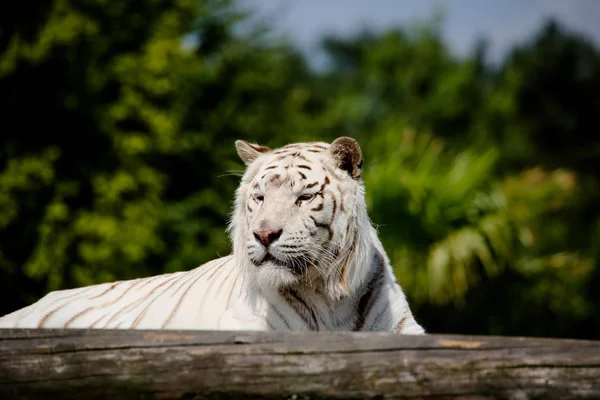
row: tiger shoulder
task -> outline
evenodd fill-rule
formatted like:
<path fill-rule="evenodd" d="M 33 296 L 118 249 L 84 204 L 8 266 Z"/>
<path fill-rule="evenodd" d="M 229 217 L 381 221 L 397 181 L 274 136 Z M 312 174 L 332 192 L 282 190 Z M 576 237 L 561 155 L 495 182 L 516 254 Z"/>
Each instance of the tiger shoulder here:
<path fill-rule="evenodd" d="M 234 144 L 246 168 L 235 195 L 234 208 L 228 230 L 233 248 L 232 254 L 209 262 L 193 270 L 52 292 L 33 304 L 0 318 L 0 328 L 109 328 L 132 329 L 196 329 L 296 331 L 390 331 L 402 334 L 421 334 L 425 331 L 415 320 L 402 289 L 396 281 L 388 258 L 367 213 L 362 176 L 363 156 L 357 141 L 348 137 L 340 137 L 330 144 L 323 142 L 297 143 L 274 149 L 239 140 Z"/>

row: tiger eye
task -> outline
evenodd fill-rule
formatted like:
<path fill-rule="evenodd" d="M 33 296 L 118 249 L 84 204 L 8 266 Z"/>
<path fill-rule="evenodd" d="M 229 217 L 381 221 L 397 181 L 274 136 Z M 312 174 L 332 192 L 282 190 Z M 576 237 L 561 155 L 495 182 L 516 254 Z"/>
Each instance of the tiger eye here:
<path fill-rule="evenodd" d="M 302 194 L 302 195 L 298 197 L 298 201 L 306 201 L 310 200 L 314 198 L 314 194 Z"/>

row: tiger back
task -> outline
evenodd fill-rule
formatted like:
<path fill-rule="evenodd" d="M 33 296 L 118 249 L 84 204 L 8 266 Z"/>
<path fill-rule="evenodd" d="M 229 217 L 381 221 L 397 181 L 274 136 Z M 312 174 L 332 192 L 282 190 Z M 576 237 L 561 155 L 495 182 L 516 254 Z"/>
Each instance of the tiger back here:
<path fill-rule="evenodd" d="M 0 318 L 0 328 L 117 328 L 140 329 L 219 329 L 219 317 L 230 307 L 232 303 L 241 297 L 242 289 L 241 281 L 235 279 L 236 273 L 232 256 L 228 256 L 210 262 L 190 271 L 165 274 L 147 278 L 107 283 L 80 288 L 51 292 L 34 304 Z"/>

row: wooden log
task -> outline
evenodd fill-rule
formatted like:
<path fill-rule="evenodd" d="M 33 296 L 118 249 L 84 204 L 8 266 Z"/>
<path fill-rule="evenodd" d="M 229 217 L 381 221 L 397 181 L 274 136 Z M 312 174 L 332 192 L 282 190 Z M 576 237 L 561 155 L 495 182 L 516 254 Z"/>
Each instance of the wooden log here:
<path fill-rule="evenodd" d="M 87 330 L 45 330 L 0 330 L 0 399 L 97 399 L 101 398 L 122 399 L 139 398 L 184 399 L 232 398 L 255 399 L 369 398 L 388 399 L 432 399 L 455 398 L 482 399 L 555 399 L 600 398 L 600 341 L 442 335 L 402 336 L 386 333 L 269 333 L 247 332 Z"/>

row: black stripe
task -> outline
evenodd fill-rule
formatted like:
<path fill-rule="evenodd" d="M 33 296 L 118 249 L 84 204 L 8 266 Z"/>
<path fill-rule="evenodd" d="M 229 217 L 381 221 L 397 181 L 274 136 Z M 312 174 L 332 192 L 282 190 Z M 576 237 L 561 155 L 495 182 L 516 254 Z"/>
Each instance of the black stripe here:
<path fill-rule="evenodd" d="M 88 298 L 88 300 L 91 300 L 102 296 L 108 292 L 112 290 L 118 285 L 124 282 L 117 282 L 115 283 L 114 283 L 107 289 L 101 293 L 95 296 Z"/>
<path fill-rule="evenodd" d="M 117 298 L 110 301 L 99 306 L 99 308 L 106 308 L 106 307 L 114 304 L 120 300 L 122 298 L 132 289 L 136 287 L 136 286 L 139 282 L 134 281 L 133 284 L 125 288 L 122 294 L 117 297 Z M 146 278 L 147 281 L 151 281 L 155 280 L 154 277 L 149 277 L 151 278 Z M 145 283 L 145 284 L 139 286 L 141 287 L 145 286 L 148 282 L 142 282 Z"/>
<path fill-rule="evenodd" d="M 365 286 L 365 290 L 357 305 L 357 321 L 354 330 L 358 331 L 363 329 L 368 315 L 376 301 L 379 293 L 384 281 L 384 261 L 383 257 L 379 252 L 375 251 L 373 255 L 373 262 L 372 262 L 370 278 Z"/>
<path fill-rule="evenodd" d="M 345 210 L 343 198 L 343 192 L 339 183 L 338 186 L 338 190 L 340 194 L 340 211 L 345 212 Z"/>
<path fill-rule="evenodd" d="M 134 308 L 141 303 L 147 299 L 147 297 L 142 297 L 133 302 L 134 303 L 127 304 L 120 309 L 112 315 L 104 325 L 103 328 L 107 328 L 112 321 L 122 315 L 123 312 L 129 308 Z M 92 324 L 93 326 L 97 321 Z"/>
<path fill-rule="evenodd" d="M 86 313 L 96 308 L 92 306 L 91 306 L 77 313 L 64 323 L 64 328 L 67 328 L 73 321 L 81 316 Z"/>
<path fill-rule="evenodd" d="M 315 314 L 313 310 L 299 295 L 295 290 L 289 288 L 282 292 L 283 297 L 294 310 L 303 320 L 309 327 L 310 330 L 314 331 L 318 331 L 318 325 L 317 320 Z M 310 312 L 310 320 L 308 316 Z"/>
<path fill-rule="evenodd" d="M 354 235 L 352 242 L 350 246 L 346 251 L 344 255 L 345 259 L 345 262 L 340 269 L 340 273 L 339 277 L 340 281 L 343 285 L 347 285 L 346 278 L 346 270 L 348 266 L 348 265 L 351 261 L 347 254 L 351 254 L 354 250 L 357 244 L 358 240 L 358 234 L 355 230 Z"/>
<path fill-rule="evenodd" d="M 189 271 L 185 274 L 186 279 L 184 281 L 180 286 L 178 286 L 171 296 L 172 297 L 173 297 L 192 279 L 197 275 L 199 274 L 199 269 L 201 268 L 197 268 L 197 269 Z"/>
<path fill-rule="evenodd" d="M 395 326 L 393 330 L 393 332 L 398 333 L 402 333 L 405 323 L 407 319 L 407 312 L 405 311 L 402 316 L 398 322 Z"/>
<path fill-rule="evenodd" d="M 325 229 L 328 231 L 329 236 L 329 240 L 331 239 L 333 235 L 333 231 L 330 225 L 329 224 L 321 223 L 317 222 L 315 218 L 313 216 L 309 216 L 310 219 L 312 220 L 316 227 L 320 228 Z"/>
<path fill-rule="evenodd" d="M 140 287 L 146 286 L 149 282 L 156 280 L 155 279 L 161 276 L 154 276 L 156 277 L 151 277 L 143 279 L 138 279 L 132 282 L 132 284 L 125 289 L 122 294 L 115 299 L 103 304 L 98 307 L 100 309 L 105 308 L 116 303 L 128 293 L 132 289 L 136 287 L 140 283 L 144 283 Z M 90 329 L 94 327 L 99 322 L 110 314 L 110 312 L 107 312 L 93 322 L 89 327 Z M 136 289 L 139 290 L 139 288 Z"/>
<path fill-rule="evenodd" d="M 333 208 L 331 220 L 330 225 L 334 223 L 333 222 L 335 218 L 337 210 L 337 201 L 333 194 L 331 194 L 331 195 L 333 202 Z"/>
<path fill-rule="evenodd" d="M 287 291 L 283 291 L 279 294 L 281 295 L 283 300 L 287 302 L 287 303 L 296 313 L 303 321 L 306 325 L 311 326 L 311 322 L 310 321 L 306 316 L 304 312 L 299 308 L 298 299 L 295 299 L 293 295 L 292 295 Z M 309 329 L 314 330 L 312 327 Z"/>
<path fill-rule="evenodd" d="M 93 322 L 88 328 L 89 329 L 94 328 L 94 326 L 98 323 L 104 318 L 109 315 L 109 312 L 107 312 Z"/>
<path fill-rule="evenodd" d="M 323 201 L 319 206 L 312 208 L 311 207 L 311 211 L 319 211 L 323 210 L 324 206 L 324 205 Z"/>
<path fill-rule="evenodd" d="M 176 277 L 158 285 L 154 288 L 147 294 L 134 302 L 124 306 L 118 311 L 108 320 L 104 326 L 104 328 L 108 327 L 112 320 L 120 316 L 123 312 L 129 308 L 134 308 L 145 301 L 153 294 L 155 290 L 167 283 L 171 282 L 171 281 L 181 277 Z M 203 276 L 208 272 L 212 270 L 210 267 L 216 265 L 215 264 L 211 265 L 208 265 L 204 268 L 200 267 L 198 268 L 202 268 L 202 272 L 196 279 L 196 281 Z M 131 328 L 135 327 L 136 321 L 143 315 L 141 315 L 136 318 L 132 324 Z M 144 308 L 142 312 L 146 311 L 146 310 L 149 305 Z M 156 277 L 164 277 L 164 274 Z M 149 303 L 151 304 L 156 298 Z"/>
<path fill-rule="evenodd" d="M 272 331 L 276 331 L 277 330 L 273 324 L 267 319 L 266 318 L 266 322 L 268 326 Z"/>
<path fill-rule="evenodd" d="M 321 185 L 320 192 L 323 192 L 326 185 L 327 186 L 330 182 L 330 181 L 328 177 L 329 176 L 325 176 L 325 179 L 323 184 Z"/>
<path fill-rule="evenodd" d="M 204 274 L 200 275 L 203 277 L 207 273 L 212 270 L 212 274 L 206 278 L 207 282 L 218 272 L 222 269 L 221 268 L 229 262 L 232 256 L 227 256 L 219 259 L 214 260 L 214 264 L 210 265 L 214 268 L 208 269 Z M 207 293 L 210 289 L 206 291 L 205 291 L 202 298 L 198 300 L 198 304 L 202 304 L 205 297 L 206 297 Z M 218 261 L 222 260 L 222 262 Z"/>
<path fill-rule="evenodd" d="M 240 274 L 239 271 L 237 275 L 236 273 L 235 279 L 232 285 L 231 291 L 230 291 L 226 305 L 226 310 L 228 310 L 230 305 L 231 297 L 235 288 L 235 286 L 238 280 Z"/>
<path fill-rule="evenodd" d="M 345 236 L 347 236 L 351 233 L 352 229 L 353 228 L 354 228 L 354 232 L 355 238 L 356 240 L 357 233 L 357 229 L 353 226 L 354 219 L 350 218 L 346 226 L 346 231 Z"/>
<path fill-rule="evenodd" d="M 147 312 L 149 308 L 165 291 L 161 291 L 157 296 L 150 300 L 148 304 L 144 308 L 132 323 L 131 328 L 135 328 L 141 321 Z M 181 277 L 177 276 L 169 280 L 158 285 L 154 288 L 146 295 L 145 299 L 150 298 L 155 292 L 159 288 L 168 283 L 171 283 L 166 290 L 170 289 Z"/>
<path fill-rule="evenodd" d="M 373 328 L 376 328 L 385 314 L 387 313 L 390 308 L 390 303 L 391 302 L 387 301 L 384 308 L 380 311 L 378 312 L 373 321 L 372 325 L 371 325 L 369 330 L 373 330 Z"/>
<path fill-rule="evenodd" d="M 280 248 L 295 249 L 299 248 L 300 247 L 299 245 L 283 244 L 279 246 Z"/>
<path fill-rule="evenodd" d="M 94 285 L 82 290 L 72 294 L 66 296 L 60 299 L 58 299 L 49 304 L 47 307 L 55 304 L 62 300 L 69 299 L 76 300 L 76 297 L 88 292 L 89 291 L 98 288 Z M 67 304 L 70 302 L 66 301 L 59 306 L 55 308 L 51 311 L 47 313 L 43 316 L 38 324 L 37 328 L 42 328 L 45 323 L 52 315 L 58 311 Z"/>
<path fill-rule="evenodd" d="M 220 293 L 223 288 L 224 283 L 230 278 L 232 272 L 238 272 L 235 270 L 230 270 L 228 274 L 224 277 L 221 278 L 221 282 L 218 287 L 215 293 L 215 297 L 219 298 L 218 297 Z"/>
<path fill-rule="evenodd" d="M 177 313 L 180 306 L 190 289 L 194 286 L 197 281 L 207 273 L 209 269 L 207 268 L 194 278 L 191 283 L 182 294 L 167 318 L 160 327 L 165 328 L 171 321 Z M 215 270 L 219 270 L 230 260 L 226 259 L 225 261 L 218 265 L 218 267 L 214 267 Z M 182 285 L 178 287 L 174 293 L 175 294 L 190 280 L 186 280 Z M 193 277 L 194 273 L 187 275 L 187 278 Z M 197 269 L 201 270 L 201 267 Z M 214 263 L 216 264 L 217 259 Z"/>
<path fill-rule="evenodd" d="M 192 280 L 192 282 L 186 289 L 179 298 L 177 302 L 171 311 L 166 319 L 161 326 L 161 328 L 165 328 L 172 320 L 177 313 L 181 304 L 191 287 L 197 282 L 199 278 L 205 274 L 198 274 L 199 276 Z M 176 294 L 186 283 L 189 283 L 190 279 L 186 279 L 183 284 L 178 287 L 175 291 L 172 296 Z M 215 269 L 219 270 L 227 261 L 225 262 Z M 187 278 L 193 277 L 195 273 L 190 273 Z"/>
<path fill-rule="evenodd" d="M 54 300 L 45 306 L 48 308 L 64 300 L 73 298 L 74 297 L 81 296 L 82 294 L 87 292 L 98 288 L 98 285 L 93 285 L 86 288 L 74 289 L 74 293 L 71 293 L 59 298 Z"/>
<path fill-rule="evenodd" d="M 287 328 L 291 330 L 291 327 L 288 322 L 280 311 L 273 305 L 271 305 L 271 307 L 272 309 L 283 322 Z"/>
<path fill-rule="evenodd" d="M 303 222 L 304 227 L 308 230 L 310 236 L 315 236 L 316 234 L 316 230 L 314 233 L 312 230 L 306 223 L 307 222 Z"/>

